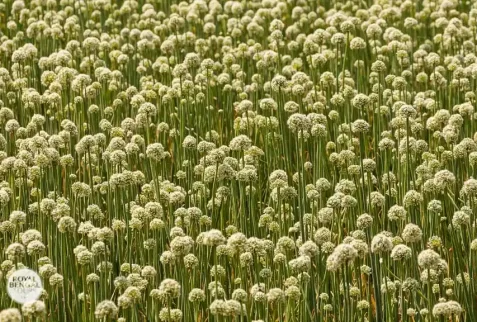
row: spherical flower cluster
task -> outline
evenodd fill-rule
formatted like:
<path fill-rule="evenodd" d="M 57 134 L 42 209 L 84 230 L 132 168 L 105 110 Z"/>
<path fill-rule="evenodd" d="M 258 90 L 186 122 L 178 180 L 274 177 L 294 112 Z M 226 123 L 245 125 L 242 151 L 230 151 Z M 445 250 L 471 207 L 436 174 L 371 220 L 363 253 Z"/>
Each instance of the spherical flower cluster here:
<path fill-rule="evenodd" d="M 22 320 L 22 318 L 19 310 L 15 308 L 11 308 L 7 309 L 0 311 L 0 321 L 9 322 L 21 322 Z"/>
<path fill-rule="evenodd" d="M 407 213 L 404 207 L 397 205 L 393 205 L 393 206 L 389 208 L 387 216 L 388 216 L 389 220 L 394 221 L 401 221 L 405 219 L 407 215 Z"/>
<path fill-rule="evenodd" d="M 162 281 L 160 285 L 159 290 L 164 292 L 166 295 L 172 297 L 170 298 L 175 298 L 179 297 L 181 288 L 180 284 L 176 281 L 172 279 L 166 279 Z"/>
<path fill-rule="evenodd" d="M 430 249 L 427 249 L 418 254 L 418 264 L 421 268 L 425 269 L 429 269 L 434 268 L 438 265 L 441 258 L 439 254 L 434 251 Z"/>
<path fill-rule="evenodd" d="M 106 319 L 104 318 L 115 319 L 118 314 L 118 309 L 115 303 L 109 300 L 104 300 L 96 305 L 95 312 L 95 317 L 98 319 Z"/>
<path fill-rule="evenodd" d="M 383 233 L 381 233 L 374 236 L 371 242 L 371 251 L 374 253 L 384 253 L 392 251 L 393 247 L 392 240 L 388 236 Z"/>
<path fill-rule="evenodd" d="M 220 230 L 219 230 L 214 229 L 209 231 L 204 234 L 202 244 L 208 246 L 217 246 L 225 243 L 226 242 L 226 238 L 225 238 Z"/>
<path fill-rule="evenodd" d="M 454 301 L 448 301 L 446 302 L 442 302 L 435 304 L 432 310 L 432 312 L 433 316 L 437 317 L 444 316 L 444 317 L 457 316 L 462 312 L 462 308 L 460 304 L 458 302 Z"/>
<path fill-rule="evenodd" d="M 404 228 L 402 233 L 402 237 L 405 242 L 409 243 L 413 243 L 421 241 L 422 237 L 422 231 L 419 226 L 418 226 L 414 224 L 407 224 Z"/>
<path fill-rule="evenodd" d="M 411 258 L 412 254 L 412 249 L 406 245 L 400 244 L 395 246 L 394 247 L 391 252 L 391 255 L 390 255 L 393 260 L 406 260 Z"/>
<path fill-rule="evenodd" d="M 348 244 L 339 244 L 334 250 L 332 254 L 327 257 L 326 264 L 327 270 L 333 271 L 337 271 L 340 267 L 348 263 L 353 261 L 358 255 L 357 250 L 352 246 Z"/>
<path fill-rule="evenodd" d="M 42 301 L 38 300 L 36 301 L 28 302 L 22 305 L 21 311 L 24 316 L 31 318 L 36 317 L 34 318 L 40 317 L 45 314 L 46 308 L 45 303 Z"/>

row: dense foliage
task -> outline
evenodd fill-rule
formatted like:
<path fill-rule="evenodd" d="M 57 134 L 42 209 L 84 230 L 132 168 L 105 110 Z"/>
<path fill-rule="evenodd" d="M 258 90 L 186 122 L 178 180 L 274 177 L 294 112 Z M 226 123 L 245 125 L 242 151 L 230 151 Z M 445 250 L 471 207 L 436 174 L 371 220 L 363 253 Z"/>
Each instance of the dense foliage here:
<path fill-rule="evenodd" d="M 251 322 L 477 321 L 477 178 L 477 38 L 477 2 L 462 0 L 348 0 L 188 0 L 2 0 L 0 10 L 0 322 L 178 321 Z M 6 281 L 15 270 L 27 267 L 39 272 L 45 289 L 39 300 L 19 306 L 7 296 Z"/>

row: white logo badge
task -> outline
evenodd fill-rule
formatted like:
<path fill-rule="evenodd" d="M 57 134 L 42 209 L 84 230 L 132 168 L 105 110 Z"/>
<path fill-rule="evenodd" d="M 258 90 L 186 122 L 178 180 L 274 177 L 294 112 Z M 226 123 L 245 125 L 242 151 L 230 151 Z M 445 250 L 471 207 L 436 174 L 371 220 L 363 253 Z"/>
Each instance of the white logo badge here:
<path fill-rule="evenodd" d="M 39 276 L 35 271 L 28 269 L 21 269 L 16 271 L 8 278 L 7 287 L 7 291 L 11 299 L 17 303 L 22 304 L 33 301 L 37 300 L 40 296 L 43 289 L 41 280 Z"/>

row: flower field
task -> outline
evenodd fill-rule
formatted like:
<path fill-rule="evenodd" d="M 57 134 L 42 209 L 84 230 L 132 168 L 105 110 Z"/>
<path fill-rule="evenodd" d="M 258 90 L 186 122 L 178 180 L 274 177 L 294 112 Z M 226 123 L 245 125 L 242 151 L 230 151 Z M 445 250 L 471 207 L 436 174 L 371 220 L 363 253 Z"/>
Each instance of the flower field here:
<path fill-rule="evenodd" d="M 4 0 L 0 2 L 0 322 L 442 322 L 477 322 L 477 2 L 468 0 L 235 0 Z M 8 278 L 22 267 L 38 272 L 44 288 L 39 299 L 19 305 L 8 296 Z"/>

